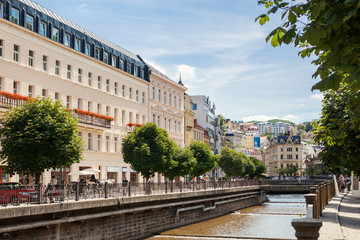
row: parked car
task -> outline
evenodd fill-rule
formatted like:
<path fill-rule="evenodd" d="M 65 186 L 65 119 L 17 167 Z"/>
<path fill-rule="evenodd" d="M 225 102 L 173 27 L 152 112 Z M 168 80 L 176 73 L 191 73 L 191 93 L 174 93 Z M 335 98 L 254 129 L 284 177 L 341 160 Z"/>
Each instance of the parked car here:
<path fill-rule="evenodd" d="M 16 182 L 4 182 L 0 183 L 0 204 L 18 203 L 31 202 L 36 202 L 38 197 L 38 194 L 36 190 L 25 186 L 20 183 Z"/>

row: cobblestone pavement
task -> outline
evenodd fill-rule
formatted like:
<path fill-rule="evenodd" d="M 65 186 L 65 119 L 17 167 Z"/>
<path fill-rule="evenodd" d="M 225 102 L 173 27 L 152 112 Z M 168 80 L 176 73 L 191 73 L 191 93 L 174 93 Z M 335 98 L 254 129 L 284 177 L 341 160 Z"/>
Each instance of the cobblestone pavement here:
<path fill-rule="evenodd" d="M 360 239 L 360 198 L 352 197 L 351 193 L 342 193 L 338 196 L 333 198 L 326 207 L 321 218 L 323 222 L 323 225 L 320 230 L 320 235 L 319 239 L 324 240 L 340 240 L 338 239 L 355 240 Z"/>

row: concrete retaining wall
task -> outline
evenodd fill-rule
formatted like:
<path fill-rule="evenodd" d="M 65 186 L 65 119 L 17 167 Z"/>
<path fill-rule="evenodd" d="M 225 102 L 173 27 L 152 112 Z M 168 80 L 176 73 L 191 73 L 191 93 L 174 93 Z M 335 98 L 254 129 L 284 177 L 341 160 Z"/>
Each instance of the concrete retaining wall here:
<path fill-rule="evenodd" d="M 239 209 L 259 204 L 265 200 L 265 195 L 256 187 L 241 187 L 243 188 L 222 189 L 210 191 L 205 191 L 160 195 L 142 196 L 113 199 L 92 200 L 59 204 L 52 204 L 10 207 L 0 209 L 0 239 L 14 239 L 51 240 L 55 239 L 68 240 L 87 239 L 91 240 L 106 239 L 140 239 L 165 230 L 227 214 Z"/>

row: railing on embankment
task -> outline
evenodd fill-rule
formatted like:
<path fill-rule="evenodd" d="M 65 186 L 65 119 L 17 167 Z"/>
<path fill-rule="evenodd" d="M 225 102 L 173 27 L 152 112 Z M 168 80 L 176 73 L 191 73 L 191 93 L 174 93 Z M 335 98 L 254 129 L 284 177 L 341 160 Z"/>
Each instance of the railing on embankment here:
<path fill-rule="evenodd" d="M 15 207 L 8 207 L 0 208 L 0 238 L 13 239 L 68 239 L 124 239 L 128 240 L 144 238 L 153 234 L 195 222 L 202 221 L 230 213 L 239 209 L 259 204 L 265 201 L 265 196 L 258 186 L 242 186 L 235 187 L 231 184 L 226 188 L 224 183 L 224 187 L 203 191 L 194 191 L 152 195 L 143 195 L 101 199 L 93 199 L 62 202 L 58 204 L 42 204 L 22 205 Z"/>

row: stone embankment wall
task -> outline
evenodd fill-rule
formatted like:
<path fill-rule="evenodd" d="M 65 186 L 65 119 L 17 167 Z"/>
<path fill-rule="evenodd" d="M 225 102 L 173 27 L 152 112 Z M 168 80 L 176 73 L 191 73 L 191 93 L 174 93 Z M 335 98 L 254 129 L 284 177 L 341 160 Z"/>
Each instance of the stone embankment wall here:
<path fill-rule="evenodd" d="M 260 191 L 258 186 L 247 187 L 183 193 L 178 193 L 163 195 L 140 196 L 112 199 L 90 200 L 57 204 L 31 205 L 27 206 L 5 207 L 0 209 L 0 239 L 39 240 L 68 240 L 87 239 L 92 240 L 107 239 L 141 239 L 169 229 L 227 214 L 239 209 L 262 203 L 265 199 L 264 193 Z"/>

